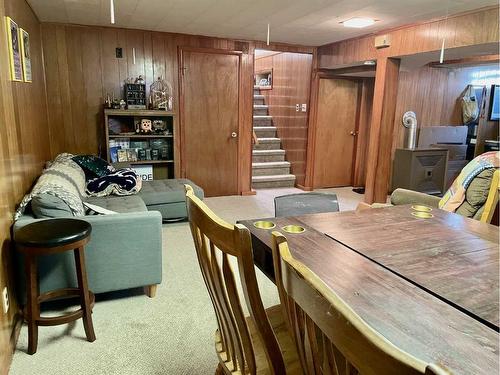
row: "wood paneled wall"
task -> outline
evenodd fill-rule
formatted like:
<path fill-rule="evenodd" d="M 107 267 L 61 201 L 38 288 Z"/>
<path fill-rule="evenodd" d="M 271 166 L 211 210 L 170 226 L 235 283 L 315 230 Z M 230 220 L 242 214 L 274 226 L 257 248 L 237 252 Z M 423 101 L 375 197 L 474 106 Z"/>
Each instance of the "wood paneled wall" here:
<path fill-rule="evenodd" d="M 419 127 L 436 126 L 462 125 L 462 112 L 460 98 L 467 85 L 474 82 L 474 76 L 481 72 L 496 70 L 490 66 L 482 66 L 458 68 L 441 68 L 425 66 L 411 71 L 401 71 L 399 76 L 398 91 L 394 129 L 393 151 L 404 145 L 405 129 L 401 124 L 403 114 L 410 110 L 416 112 Z M 485 138 L 495 139 L 498 135 L 498 122 L 486 121 Z M 490 85 L 494 83 L 494 76 L 490 81 L 485 82 L 489 91 Z M 500 75 L 500 69 L 496 66 L 498 73 L 497 80 Z"/>
<path fill-rule="evenodd" d="M 0 189 L 0 292 L 6 285 L 9 291 L 10 309 L 6 316 L 0 307 L 0 374 L 6 374 L 10 365 L 15 339 L 14 328 L 18 318 L 18 310 L 12 278 L 11 255 L 13 250 L 10 238 L 10 229 L 15 208 L 40 172 L 44 163 L 49 157 L 49 132 L 47 119 L 40 25 L 39 21 L 24 0 L 0 0 L 0 127 L 0 170 L 1 174 Z M 21 27 L 29 32 L 32 64 L 33 83 L 11 82 L 9 73 L 7 41 L 5 30 L 6 26 L 4 16 L 10 16 Z"/>
<path fill-rule="evenodd" d="M 253 101 L 252 97 L 254 54 L 254 48 L 262 48 L 264 43 L 232 40 L 198 36 L 124 29 L 53 24 L 42 24 L 42 31 L 46 74 L 49 123 L 54 135 L 51 140 L 51 155 L 64 151 L 78 153 L 96 153 L 103 148 L 103 130 L 102 103 L 107 93 L 113 94 L 117 97 L 123 97 L 123 83 L 125 79 L 141 75 L 145 78 L 147 90 L 155 78 L 162 76 L 173 85 L 174 95 L 174 110 L 178 112 L 179 97 L 178 66 L 178 47 L 198 47 L 242 51 L 242 91 L 244 107 L 240 127 L 240 185 L 244 194 L 251 190 L 251 140 Z M 314 52 L 315 48 L 273 44 L 270 48 L 296 52 Z M 180 160 L 179 150 L 181 146 L 177 136 L 175 148 L 175 160 Z M 123 58 L 116 58 L 114 50 L 119 46 L 123 51 Z M 175 176 L 181 176 L 181 165 L 176 163 Z M 174 122 L 175 130 L 179 134 L 179 118 Z M 135 65 L 132 52 L 135 48 Z"/>
<path fill-rule="evenodd" d="M 273 85 L 271 90 L 260 90 L 265 97 L 265 101 L 269 108 L 269 114 L 273 116 L 273 123 L 282 142 L 282 147 L 286 152 L 286 160 L 291 163 L 291 173 L 296 176 L 296 185 L 305 186 L 305 172 L 307 152 L 307 142 L 310 84 L 313 55 L 309 54 L 283 52 L 255 59 L 255 72 L 273 68 Z M 296 104 L 303 104 L 307 104 L 308 112 L 296 112 Z"/>
<path fill-rule="evenodd" d="M 499 37 L 499 11 L 497 6 L 449 17 L 447 20 L 443 19 L 405 26 L 391 30 L 386 30 L 373 34 L 325 45 L 318 48 L 318 60 L 320 68 L 331 68 L 339 65 L 355 63 L 361 61 L 386 57 L 394 57 L 439 50 L 444 36 L 446 40 L 446 48 L 451 48 L 490 43 L 498 43 Z M 376 35 L 384 35 L 389 34 L 391 42 L 390 47 L 378 49 L 374 48 L 374 40 Z"/>

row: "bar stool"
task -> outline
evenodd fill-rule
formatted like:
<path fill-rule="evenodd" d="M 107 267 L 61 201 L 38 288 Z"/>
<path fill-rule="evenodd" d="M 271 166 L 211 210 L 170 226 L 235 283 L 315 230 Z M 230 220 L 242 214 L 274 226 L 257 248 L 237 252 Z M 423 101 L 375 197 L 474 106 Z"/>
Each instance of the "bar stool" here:
<path fill-rule="evenodd" d="M 89 242 L 92 227 L 88 222 L 76 219 L 52 219 L 42 220 L 25 226 L 16 231 L 14 237 L 18 251 L 24 255 L 27 296 L 26 308 L 24 314 L 28 324 L 28 353 L 33 354 L 37 351 L 38 331 L 38 326 L 50 326 L 64 324 L 82 318 L 86 335 L 88 341 L 92 342 L 96 340 L 91 315 L 95 300 L 94 294 L 88 290 L 88 286 L 84 255 L 84 245 Z M 65 252 L 74 250 L 74 254 L 78 284 L 78 288 L 63 288 L 39 294 L 37 257 Z M 55 317 L 40 317 L 40 304 L 50 300 L 72 297 L 80 297 L 81 309 Z"/>

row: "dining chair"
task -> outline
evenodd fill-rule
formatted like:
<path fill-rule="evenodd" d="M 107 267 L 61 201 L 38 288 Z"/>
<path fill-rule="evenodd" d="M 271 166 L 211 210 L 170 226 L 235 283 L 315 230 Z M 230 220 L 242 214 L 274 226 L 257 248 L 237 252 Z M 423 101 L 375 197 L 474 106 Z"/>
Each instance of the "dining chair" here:
<path fill-rule="evenodd" d="M 333 212 L 338 212 L 339 210 L 337 195 L 332 193 L 309 192 L 311 193 L 303 193 L 291 194 L 275 197 L 274 201 L 275 207 L 275 217 L 284 217 L 318 213 Z"/>
<path fill-rule="evenodd" d="M 435 364 L 427 364 L 395 346 L 379 333 L 372 328 L 329 288 L 323 282 L 317 275 L 291 255 L 286 238 L 277 231 L 273 232 L 273 258 L 275 279 L 287 324 L 294 342 L 305 374 L 326 374 L 373 375 L 377 374 L 390 375 L 451 375 L 449 371 Z M 307 315 L 300 305 L 309 307 Z"/>
<path fill-rule="evenodd" d="M 280 304 L 264 310 L 255 274 L 250 233 L 248 229 L 240 224 L 232 225 L 225 222 L 214 214 L 194 193 L 190 185 L 185 185 L 187 209 L 190 226 L 202 275 L 215 312 L 218 328 L 215 333 L 215 346 L 219 361 L 215 374 L 302 374 L 301 366 L 292 339 L 289 335 Z M 245 318 L 232 264 L 236 261 L 245 303 L 250 315 Z"/>

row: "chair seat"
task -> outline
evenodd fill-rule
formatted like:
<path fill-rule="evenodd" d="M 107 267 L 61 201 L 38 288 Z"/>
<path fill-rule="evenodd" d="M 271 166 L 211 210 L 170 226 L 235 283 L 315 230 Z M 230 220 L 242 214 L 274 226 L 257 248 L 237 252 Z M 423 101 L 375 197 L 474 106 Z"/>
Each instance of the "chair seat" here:
<path fill-rule="evenodd" d="M 67 245 L 81 240 L 89 236 L 92 229 L 90 224 L 84 220 L 74 219 L 67 219 L 56 219 L 42 220 L 25 226 L 14 233 L 14 238 L 17 245 L 32 248 L 48 248 Z"/>
<path fill-rule="evenodd" d="M 293 341 L 285 322 L 282 310 L 281 305 L 275 305 L 265 310 L 277 339 L 281 349 L 286 369 L 286 374 L 299 375 L 303 374 L 299 358 Z M 270 374 L 265 353 L 258 336 L 257 330 L 251 318 L 247 316 L 246 320 L 254 348 L 257 369 L 256 373 L 261 375 Z M 219 331 L 216 331 L 216 348 L 220 358 L 227 358 L 226 353 L 220 350 L 221 346 Z M 234 371 L 230 371 L 233 367 L 232 363 L 227 363 L 222 373 L 229 374 L 242 374 L 240 370 Z"/>

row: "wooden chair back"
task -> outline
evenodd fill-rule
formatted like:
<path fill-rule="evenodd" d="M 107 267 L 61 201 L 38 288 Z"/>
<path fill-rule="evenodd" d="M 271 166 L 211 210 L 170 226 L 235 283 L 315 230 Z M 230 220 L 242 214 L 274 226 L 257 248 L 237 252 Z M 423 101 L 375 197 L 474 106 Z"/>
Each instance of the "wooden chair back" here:
<path fill-rule="evenodd" d="M 492 181 L 490 187 L 488 196 L 484 206 L 484 210 L 479 221 L 487 223 L 491 223 L 494 216 L 495 212 L 498 208 L 499 197 L 500 181 L 500 172 L 497 168 L 493 175 Z"/>
<path fill-rule="evenodd" d="M 273 257 L 276 283 L 284 313 L 305 374 L 356 374 L 413 375 L 422 374 L 449 375 L 449 372 L 434 364 L 427 364 L 398 348 L 367 324 L 316 275 L 300 262 L 292 257 L 285 237 L 278 232 L 273 232 Z M 300 306 L 308 306 L 307 313 Z"/>
<path fill-rule="evenodd" d="M 213 305 L 219 329 L 216 333 L 216 350 L 219 357 L 219 362 L 226 373 L 237 372 L 243 374 L 256 374 L 257 370 L 253 344 L 240 301 L 233 271 L 230 261 L 230 257 L 236 258 L 244 297 L 250 316 L 254 323 L 262 346 L 266 355 L 269 368 L 272 374 L 285 374 L 285 367 L 279 345 L 267 316 L 261 300 L 254 267 L 250 233 L 247 228 L 239 224 L 231 225 L 225 222 L 214 214 L 200 199 L 195 196 L 191 187 L 186 185 L 186 198 L 188 217 L 201 271 Z"/>

